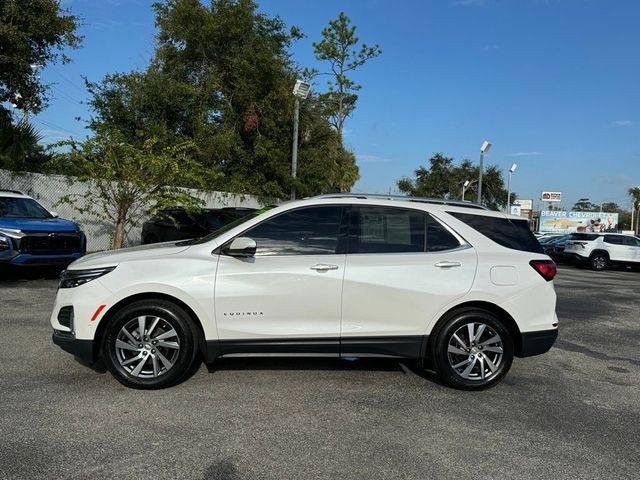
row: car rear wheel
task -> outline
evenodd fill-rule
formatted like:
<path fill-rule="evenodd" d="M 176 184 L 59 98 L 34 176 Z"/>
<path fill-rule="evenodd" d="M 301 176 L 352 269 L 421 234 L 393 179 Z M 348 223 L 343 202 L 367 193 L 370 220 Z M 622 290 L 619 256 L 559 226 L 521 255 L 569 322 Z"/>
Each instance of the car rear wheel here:
<path fill-rule="evenodd" d="M 506 375 L 512 363 L 514 354 L 513 341 L 509 332 L 502 322 L 492 313 L 482 310 L 471 309 L 458 312 L 448 319 L 437 334 L 432 346 L 432 356 L 437 372 L 444 383 L 455 388 L 467 390 L 478 390 L 490 387 L 497 383 Z"/>
<path fill-rule="evenodd" d="M 597 271 L 601 271 L 606 269 L 608 265 L 608 259 L 606 255 L 602 253 L 594 253 L 590 258 L 590 265 L 593 270 Z"/>
<path fill-rule="evenodd" d="M 103 340 L 102 350 L 106 365 L 117 380 L 126 386 L 141 389 L 158 389 L 168 387 L 177 383 L 187 374 L 194 363 L 197 351 L 197 343 L 196 328 L 188 314 L 175 304 L 162 300 L 143 300 L 132 304 L 117 312 L 109 322 Z"/>

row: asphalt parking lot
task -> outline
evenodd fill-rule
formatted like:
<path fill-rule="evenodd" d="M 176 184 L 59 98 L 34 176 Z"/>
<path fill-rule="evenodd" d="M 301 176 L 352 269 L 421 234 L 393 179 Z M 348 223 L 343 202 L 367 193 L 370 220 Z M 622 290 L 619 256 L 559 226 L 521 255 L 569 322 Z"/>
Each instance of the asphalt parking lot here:
<path fill-rule="evenodd" d="M 79 364 L 51 343 L 48 319 L 55 294 L 56 280 L 7 279 L 0 282 L 0 478 L 93 478 L 301 479 L 549 478 L 639 478 L 640 469 L 640 273 L 628 271 L 594 272 L 561 266 L 556 282 L 561 332 L 556 346 L 544 356 L 516 360 L 504 383 L 488 391 L 473 393 L 450 390 L 415 368 L 392 361 L 362 361 L 307 359 L 236 359 L 201 368 L 190 380 L 170 390 L 147 392 L 125 389 L 108 374 L 100 374 Z"/>

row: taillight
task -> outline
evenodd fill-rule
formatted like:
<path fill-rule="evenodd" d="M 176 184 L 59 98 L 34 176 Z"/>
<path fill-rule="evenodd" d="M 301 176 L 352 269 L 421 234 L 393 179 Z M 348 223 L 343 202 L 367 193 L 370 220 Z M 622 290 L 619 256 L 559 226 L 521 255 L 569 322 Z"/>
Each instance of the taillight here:
<path fill-rule="evenodd" d="M 557 271 L 557 266 L 553 261 L 549 260 L 532 260 L 528 263 L 547 281 L 553 280 L 556 275 Z"/>

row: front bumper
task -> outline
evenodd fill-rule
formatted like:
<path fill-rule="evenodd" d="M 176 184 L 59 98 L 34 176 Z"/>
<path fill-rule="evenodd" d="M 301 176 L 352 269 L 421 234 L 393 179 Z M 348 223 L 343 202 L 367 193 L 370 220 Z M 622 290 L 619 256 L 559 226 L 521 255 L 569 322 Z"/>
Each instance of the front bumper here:
<path fill-rule="evenodd" d="M 65 267 L 74 261 L 82 257 L 82 253 L 79 252 L 75 253 L 59 255 L 37 255 L 26 253 L 21 253 L 14 251 L 4 255 L 0 255 L 0 262 L 17 267 L 33 267 L 54 266 Z"/>
<path fill-rule="evenodd" d="M 52 337 L 53 343 L 57 345 L 65 351 L 74 355 L 78 359 L 84 363 L 90 365 L 94 363 L 95 359 L 94 355 L 93 342 L 92 340 L 77 339 L 73 333 L 54 330 Z"/>
<path fill-rule="evenodd" d="M 553 346 L 558 336 L 558 328 L 554 329 L 530 332 L 525 332 L 521 334 L 522 345 L 518 357 L 526 357 L 538 355 L 545 353 Z"/>

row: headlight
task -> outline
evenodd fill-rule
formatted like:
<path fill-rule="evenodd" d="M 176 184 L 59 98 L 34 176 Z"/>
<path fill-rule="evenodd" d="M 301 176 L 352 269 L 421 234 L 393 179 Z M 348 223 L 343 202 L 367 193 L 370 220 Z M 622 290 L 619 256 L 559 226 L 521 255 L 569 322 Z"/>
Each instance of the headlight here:
<path fill-rule="evenodd" d="M 5 250 L 9 249 L 9 240 L 5 237 L 0 235 L 0 250 Z"/>
<path fill-rule="evenodd" d="M 74 288 L 89 282 L 106 274 L 114 270 L 117 267 L 109 267 L 93 269 L 79 270 L 66 270 L 61 273 L 60 278 L 59 288 Z"/>

